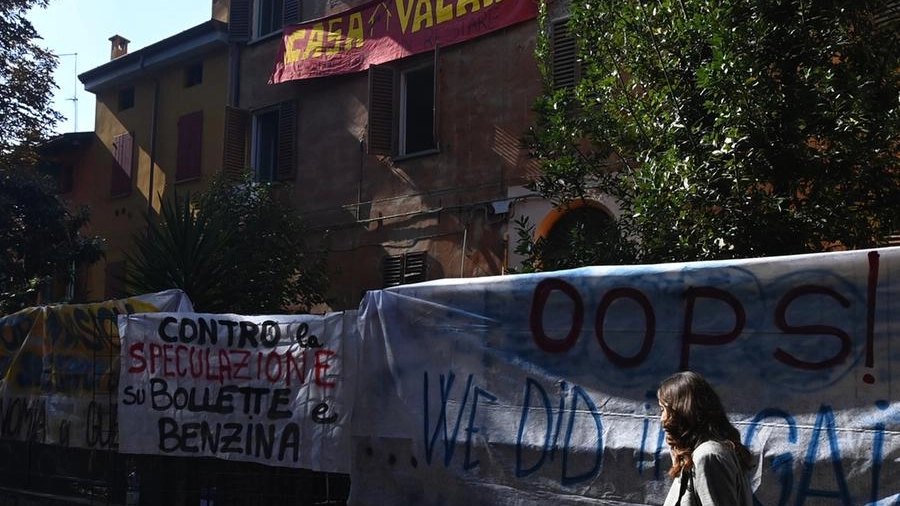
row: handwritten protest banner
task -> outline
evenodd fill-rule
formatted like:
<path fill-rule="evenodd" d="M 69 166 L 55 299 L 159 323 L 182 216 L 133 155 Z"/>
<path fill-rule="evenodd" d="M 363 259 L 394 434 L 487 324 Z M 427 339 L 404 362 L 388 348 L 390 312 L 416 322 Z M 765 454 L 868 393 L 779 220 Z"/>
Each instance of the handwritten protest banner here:
<path fill-rule="evenodd" d="M 181 290 L 171 290 L 158 293 L 88 304 L 54 305 L 28 308 L 0 319 L 0 438 L 83 448 L 113 450 L 118 447 L 116 413 L 119 364 L 119 339 L 116 316 L 122 314 L 159 311 L 192 311 L 191 302 Z"/>
<path fill-rule="evenodd" d="M 655 395 L 659 382 L 673 372 L 689 368 L 706 376 L 717 388 L 743 438 L 758 458 L 751 481 L 758 505 L 884 505 L 900 503 L 900 385 L 896 377 L 900 364 L 900 249 L 887 249 L 720 262 L 586 268 L 569 271 L 476 279 L 444 280 L 367 293 L 360 308 L 360 330 L 363 340 L 359 383 L 367 387 L 357 400 L 353 440 L 351 505 L 450 504 L 490 505 L 599 504 L 607 505 L 662 504 L 670 482 L 665 473 L 670 466 Z"/>
<path fill-rule="evenodd" d="M 246 316 L 227 314 L 160 313 L 120 317 L 119 332 L 123 336 L 119 418 L 121 430 L 120 452 L 127 453 L 208 457 L 333 472 L 349 472 L 349 422 L 352 411 L 358 337 L 355 311 L 323 315 L 292 315 Z"/>

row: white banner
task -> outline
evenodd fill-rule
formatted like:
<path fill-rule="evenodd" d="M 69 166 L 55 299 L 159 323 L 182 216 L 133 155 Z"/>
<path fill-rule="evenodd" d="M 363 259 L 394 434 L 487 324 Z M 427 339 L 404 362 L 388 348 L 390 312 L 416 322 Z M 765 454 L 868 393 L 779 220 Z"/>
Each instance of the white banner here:
<path fill-rule="evenodd" d="M 229 314 L 161 313 L 120 317 L 119 330 L 122 337 L 119 424 L 121 429 L 120 452 L 129 453 L 209 457 L 331 472 L 349 472 L 349 431 L 359 339 L 356 324 L 356 311 L 323 315 L 290 315 L 244 316 Z"/>
<path fill-rule="evenodd" d="M 359 386 L 354 427 L 351 505 L 432 505 L 661 504 L 671 482 L 665 475 L 671 464 L 661 428 L 655 392 L 662 378 L 685 368 L 704 374 L 715 386 L 748 447 L 758 456 L 751 482 L 758 505 L 900 505 L 900 382 L 894 378 L 900 366 L 900 248 L 874 250 L 748 260 L 642 266 L 599 267 L 529 275 L 438 281 L 367 293 L 359 312 L 363 343 Z"/>

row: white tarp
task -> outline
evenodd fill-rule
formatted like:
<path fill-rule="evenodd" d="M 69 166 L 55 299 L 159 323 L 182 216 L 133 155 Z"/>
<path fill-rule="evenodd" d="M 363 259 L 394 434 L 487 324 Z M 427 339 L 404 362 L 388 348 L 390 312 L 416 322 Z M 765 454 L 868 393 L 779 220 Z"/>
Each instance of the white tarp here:
<path fill-rule="evenodd" d="M 322 315 L 289 315 L 245 316 L 229 314 L 159 313 L 120 317 L 118 330 L 122 336 L 119 421 L 121 453 L 209 457 L 331 472 L 349 472 L 349 431 L 358 348 L 357 315 L 354 311 Z"/>
<path fill-rule="evenodd" d="M 671 463 L 660 426 L 655 391 L 660 381 L 681 368 L 704 374 L 715 386 L 748 447 L 759 457 L 751 478 L 757 505 L 851 505 L 900 503 L 900 383 L 896 378 L 900 363 L 900 248 L 735 261 L 589 268 L 541 274 L 429 282 L 367 293 L 359 311 L 363 345 L 354 424 L 351 505 L 460 505 L 661 504 L 670 483 L 665 474 Z"/>

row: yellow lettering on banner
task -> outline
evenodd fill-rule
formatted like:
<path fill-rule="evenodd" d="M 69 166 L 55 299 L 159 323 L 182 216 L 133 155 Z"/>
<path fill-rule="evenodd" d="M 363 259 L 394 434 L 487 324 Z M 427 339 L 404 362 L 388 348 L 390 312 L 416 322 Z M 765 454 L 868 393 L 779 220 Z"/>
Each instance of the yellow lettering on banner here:
<path fill-rule="evenodd" d="M 409 23 L 412 12 L 412 2 L 415 0 L 395 0 L 396 5 L 399 18 L 401 26 L 401 32 L 405 34 L 409 26 Z"/>
<path fill-rule="evenodd" d="M 296 42 L 304 40 L 307 34 L 307 30 L 298 30 L 288 35 L 285 47 L 284 63 L 289 64 L 298 62 L 302 57 L 302 51 L 295 48 Z"/>
<path fill-rule="evenodd" d="M 327 32 L 328 42 L 326 52 L 328 54 L 336 54 L 341 51 L 340 43 L 342 40 L 343 30 L 340 29 L 343 23 L 343 18 L 335 18 L 328 21 L 328 34 Z"/>
<path fill-rule="evenodd" d="M 444 0 L 436 0 L 436 23 L 439 24 L 453 19 L 453 5 L 444 5 Z"/>
<path fill-rule="evenodd" d="M 414 33 L 421 30 L 423 28 L 429 28 L 433 26 L 433 13 L 431 4 L 431 0 L 418 0 L 416 7 L 416 15 L 413 22 L 412 31 Z"/>
<path fill-rule="evenodd" d="M 361 12 L 350 14 L 349 24 L 346 41 L 345 42 L 345 50 L 349 50 L 355 47 L 362 47 L 364 44 L 364 34 L 363 17 Z"/>
<path fill-rule="evenodd" d="M 324 24 L 320 22 L 315 24 L 309 31 L 309 36 L 305 50 L 302 57 L 304 60 L 312 57 L 318 57 L 322 55 L 322 48 L 325 35 L 324 32 Z"/>
<path fill-rule="evenodd" d="M 468 13 L 473 13 L 479 10 L 481 6 L 480 4 L 480 0 L 459 0 L 456 6 L 456 16 L 460 17 Z M 467 6 L 471 6 L 471 11 L 467 11 Z"/>

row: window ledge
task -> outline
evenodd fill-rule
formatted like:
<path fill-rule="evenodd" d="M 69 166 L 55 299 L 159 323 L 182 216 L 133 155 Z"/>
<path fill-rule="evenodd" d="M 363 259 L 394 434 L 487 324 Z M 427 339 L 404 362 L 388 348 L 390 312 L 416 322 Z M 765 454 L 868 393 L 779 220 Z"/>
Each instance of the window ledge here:
<path fill-rule="evenodd" d="M 391 158 L 395 161 L 403 161 L 433 155 L 441 153 L 440 148 L 431 149 L 408 154 L 400 155 Z"/>
<path fill-rule="evenodd" d="M 250 46 L 260 44 L 267 42 L 276 38 L 281 38 L 283 34 L 283 29 L 281 29 L 258 37 L 254 37 L 247 41 L 246 45 Z"/>

